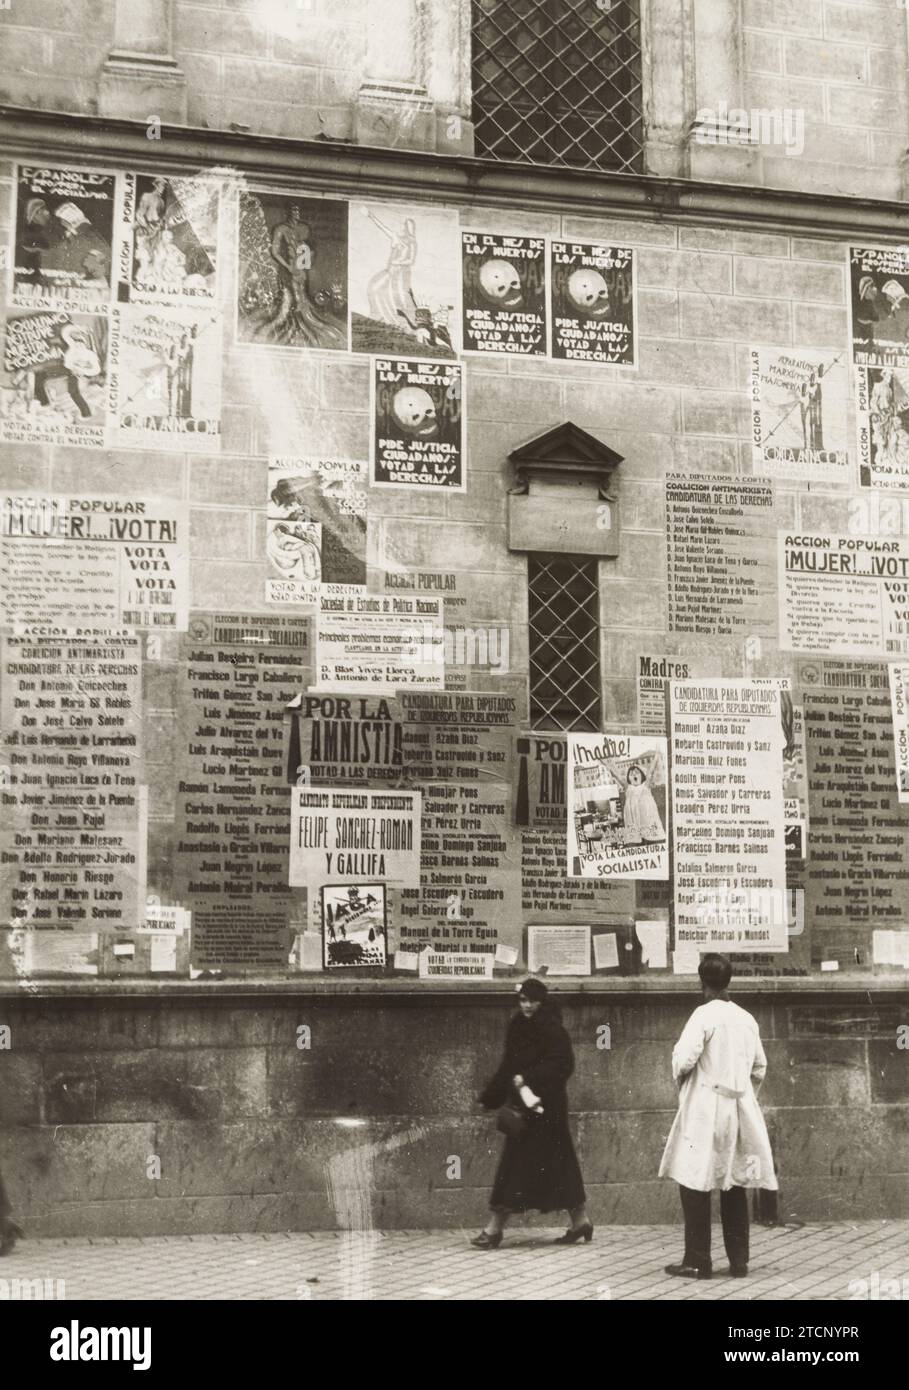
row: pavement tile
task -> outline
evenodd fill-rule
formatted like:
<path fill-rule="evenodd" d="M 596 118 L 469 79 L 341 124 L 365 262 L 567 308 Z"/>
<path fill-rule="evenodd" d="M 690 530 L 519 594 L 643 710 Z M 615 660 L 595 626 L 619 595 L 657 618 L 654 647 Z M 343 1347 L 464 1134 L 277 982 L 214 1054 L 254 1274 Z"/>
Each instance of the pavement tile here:
<path fill-rule="evenodd" d="M 680 1230 L 677 1226 L 599 1227 L 592 1245 L 553 1249 L 552 1240 L 563 1228 L 511 1227 L 500 1250 L 483 1255 L 469 1246 L 470 1231 L 390 1231 L 292 1232 L 126 1238 L 25 1240 L 0 1268 L 4 1279 L 63 1279 L 67 1299 L 251 1300 L 502 1301 L 677 1301 L 844 1300 L 851 1278 L 898 1279 L 909 1289 L 909 1221 L 867 1221 L 752 1229 L 751 1277 L 740 1281 L 728 1278 L 719 1228 L 714 1228 L 715 1277 L 711 1282 L 682 1281 L 665 1275 L 662 1266 L 679 1255 Z"/>

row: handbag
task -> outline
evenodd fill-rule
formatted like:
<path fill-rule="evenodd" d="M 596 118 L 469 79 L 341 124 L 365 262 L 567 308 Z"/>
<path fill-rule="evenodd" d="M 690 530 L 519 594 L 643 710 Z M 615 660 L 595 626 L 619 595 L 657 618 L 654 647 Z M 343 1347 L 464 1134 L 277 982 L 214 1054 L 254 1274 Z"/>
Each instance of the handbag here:
<path fill-rule="evenodd" d="M 499 1109 L 497 1117 L 497 1129 L 508 1138 L 517 1139 L 523 1137 L 527 1131 L 528 1123 L 526 1111 L 511 1102 L 507 1102 Z"/>

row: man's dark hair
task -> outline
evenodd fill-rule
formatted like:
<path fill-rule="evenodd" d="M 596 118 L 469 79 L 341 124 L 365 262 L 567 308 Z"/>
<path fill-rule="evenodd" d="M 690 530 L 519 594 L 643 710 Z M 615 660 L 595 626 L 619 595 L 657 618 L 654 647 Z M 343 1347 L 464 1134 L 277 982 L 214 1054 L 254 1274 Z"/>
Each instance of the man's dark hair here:
<path fill-rule="evenodd" d="M 715 991 L 722 991 L 727 987 L 732 975 L 731 962 L 724 956 L 712 953 L 704 956 L 699 965 L 698 970 L 699 977 L 704 985 Z"/>

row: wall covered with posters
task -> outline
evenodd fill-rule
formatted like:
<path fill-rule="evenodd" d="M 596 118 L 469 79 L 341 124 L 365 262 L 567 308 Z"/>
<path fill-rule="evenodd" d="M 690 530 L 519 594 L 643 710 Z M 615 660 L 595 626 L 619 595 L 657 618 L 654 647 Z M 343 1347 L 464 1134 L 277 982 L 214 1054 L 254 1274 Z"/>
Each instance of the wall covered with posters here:
<path fill-rule="evenodd" d="M 895 244 L 432 202 L 416 183 L 396 201 L 214 171 L 181 173 L 21 161 L 9 169 L 0 367 L 0 528 L 3 544 L 3 972 L 5 977 L 411 979 L 423 985 L 506 980 L 529 968 L 574 980 L 693 976 L 701 949 L 728 950 L 745 976 L 903 978 L 909 961 L 905 659 L 909 651 L 909 252 Z M 509 547 L 510 453 L 567 421 L 619 457 L 610 505 L 622 522 L 614 553 L 599 561 L 601 728 L 532 728 L 526 553 Z"/>
<path fill-rule="evenodd" d="M 599 1220 L 650 1221 L 675 1199 L 652 1179 L 675 1100 L 665 1060 L 694 992 L 700 951 L 728 951 L 772 1053 L 767 1107 L 787 1216 L 905 1213 L 903 1052 L 897 1050 L 909 956 L 909 545 L 906 297 L 909 261 L 897 238 L 828 226 L 756 228 L 745 210 L 725 220 L 583 212 L 580 197 L 522 212 L 507 197 L 441 196 L 428 170 L 327 180 L 316 156 L 281 174 L 154 162 L 143 156 L 80 162 L 25 154 L 2 172 L 3 301 L 0 328 L 0 721 L 0 997 L 16 1043 L 0 1082 L 0 1165 L 43 1233 L 312 1228 L 343 1223 L 324 1180 L 350 1157 L 337 1118 L 366 1121 L 377 1221 L 403 1227 L 473 1220 L 484 1204 L 494 1153 L 489 1123 L 471 1110 L 517 979 L 536 970 L 563 993 L 578 1062 L 570 1099 L 593 1210 Z M 595 566 L 599 718 L 595 728 L 543 728 L 530 717 L 534 661 L 528 557 L 517 532 L 541 501 L 558 551 L 568 534 Z M 613 462 L 608 489 L 571 481 L 539 494 L 508 457 L 552 433 Z M 862 1130 L 862 1146 L 844 1145 L 834 1194 L 825 1139 Z M 139 1154 L 165 1152 L 164 1182 L 152 1195 Z M 464 1177 L 451 1184 L 439 1164 L 461 1153 Z"/>

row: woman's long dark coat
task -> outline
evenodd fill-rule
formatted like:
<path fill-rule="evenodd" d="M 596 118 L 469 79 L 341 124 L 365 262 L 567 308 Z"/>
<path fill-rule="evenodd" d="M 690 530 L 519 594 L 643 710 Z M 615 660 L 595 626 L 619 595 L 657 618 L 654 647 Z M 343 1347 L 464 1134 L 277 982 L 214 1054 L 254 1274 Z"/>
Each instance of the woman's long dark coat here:
<path fill-rule="evenodd" d="M 519 1138 L 506 1138 L 490 1200 L 490 1207 L 509 1211 L 575 1209 L 586 1201 L 583 1183 L 569 1128 L 566 1083 L 575 1068 L 571 1043 L 556 1006 L 547 1000 L 531 1019 L 517 1013 L 509 1023 L 503 1060 L 479 1099 L 484 1106 L 496 1109 L 508 1100 L 520 1104 L 512 1083 L 513 1075 L 520 1075 L 542 1103 L 544 1115 L 529 1114 L 526 1133 Z"/>

